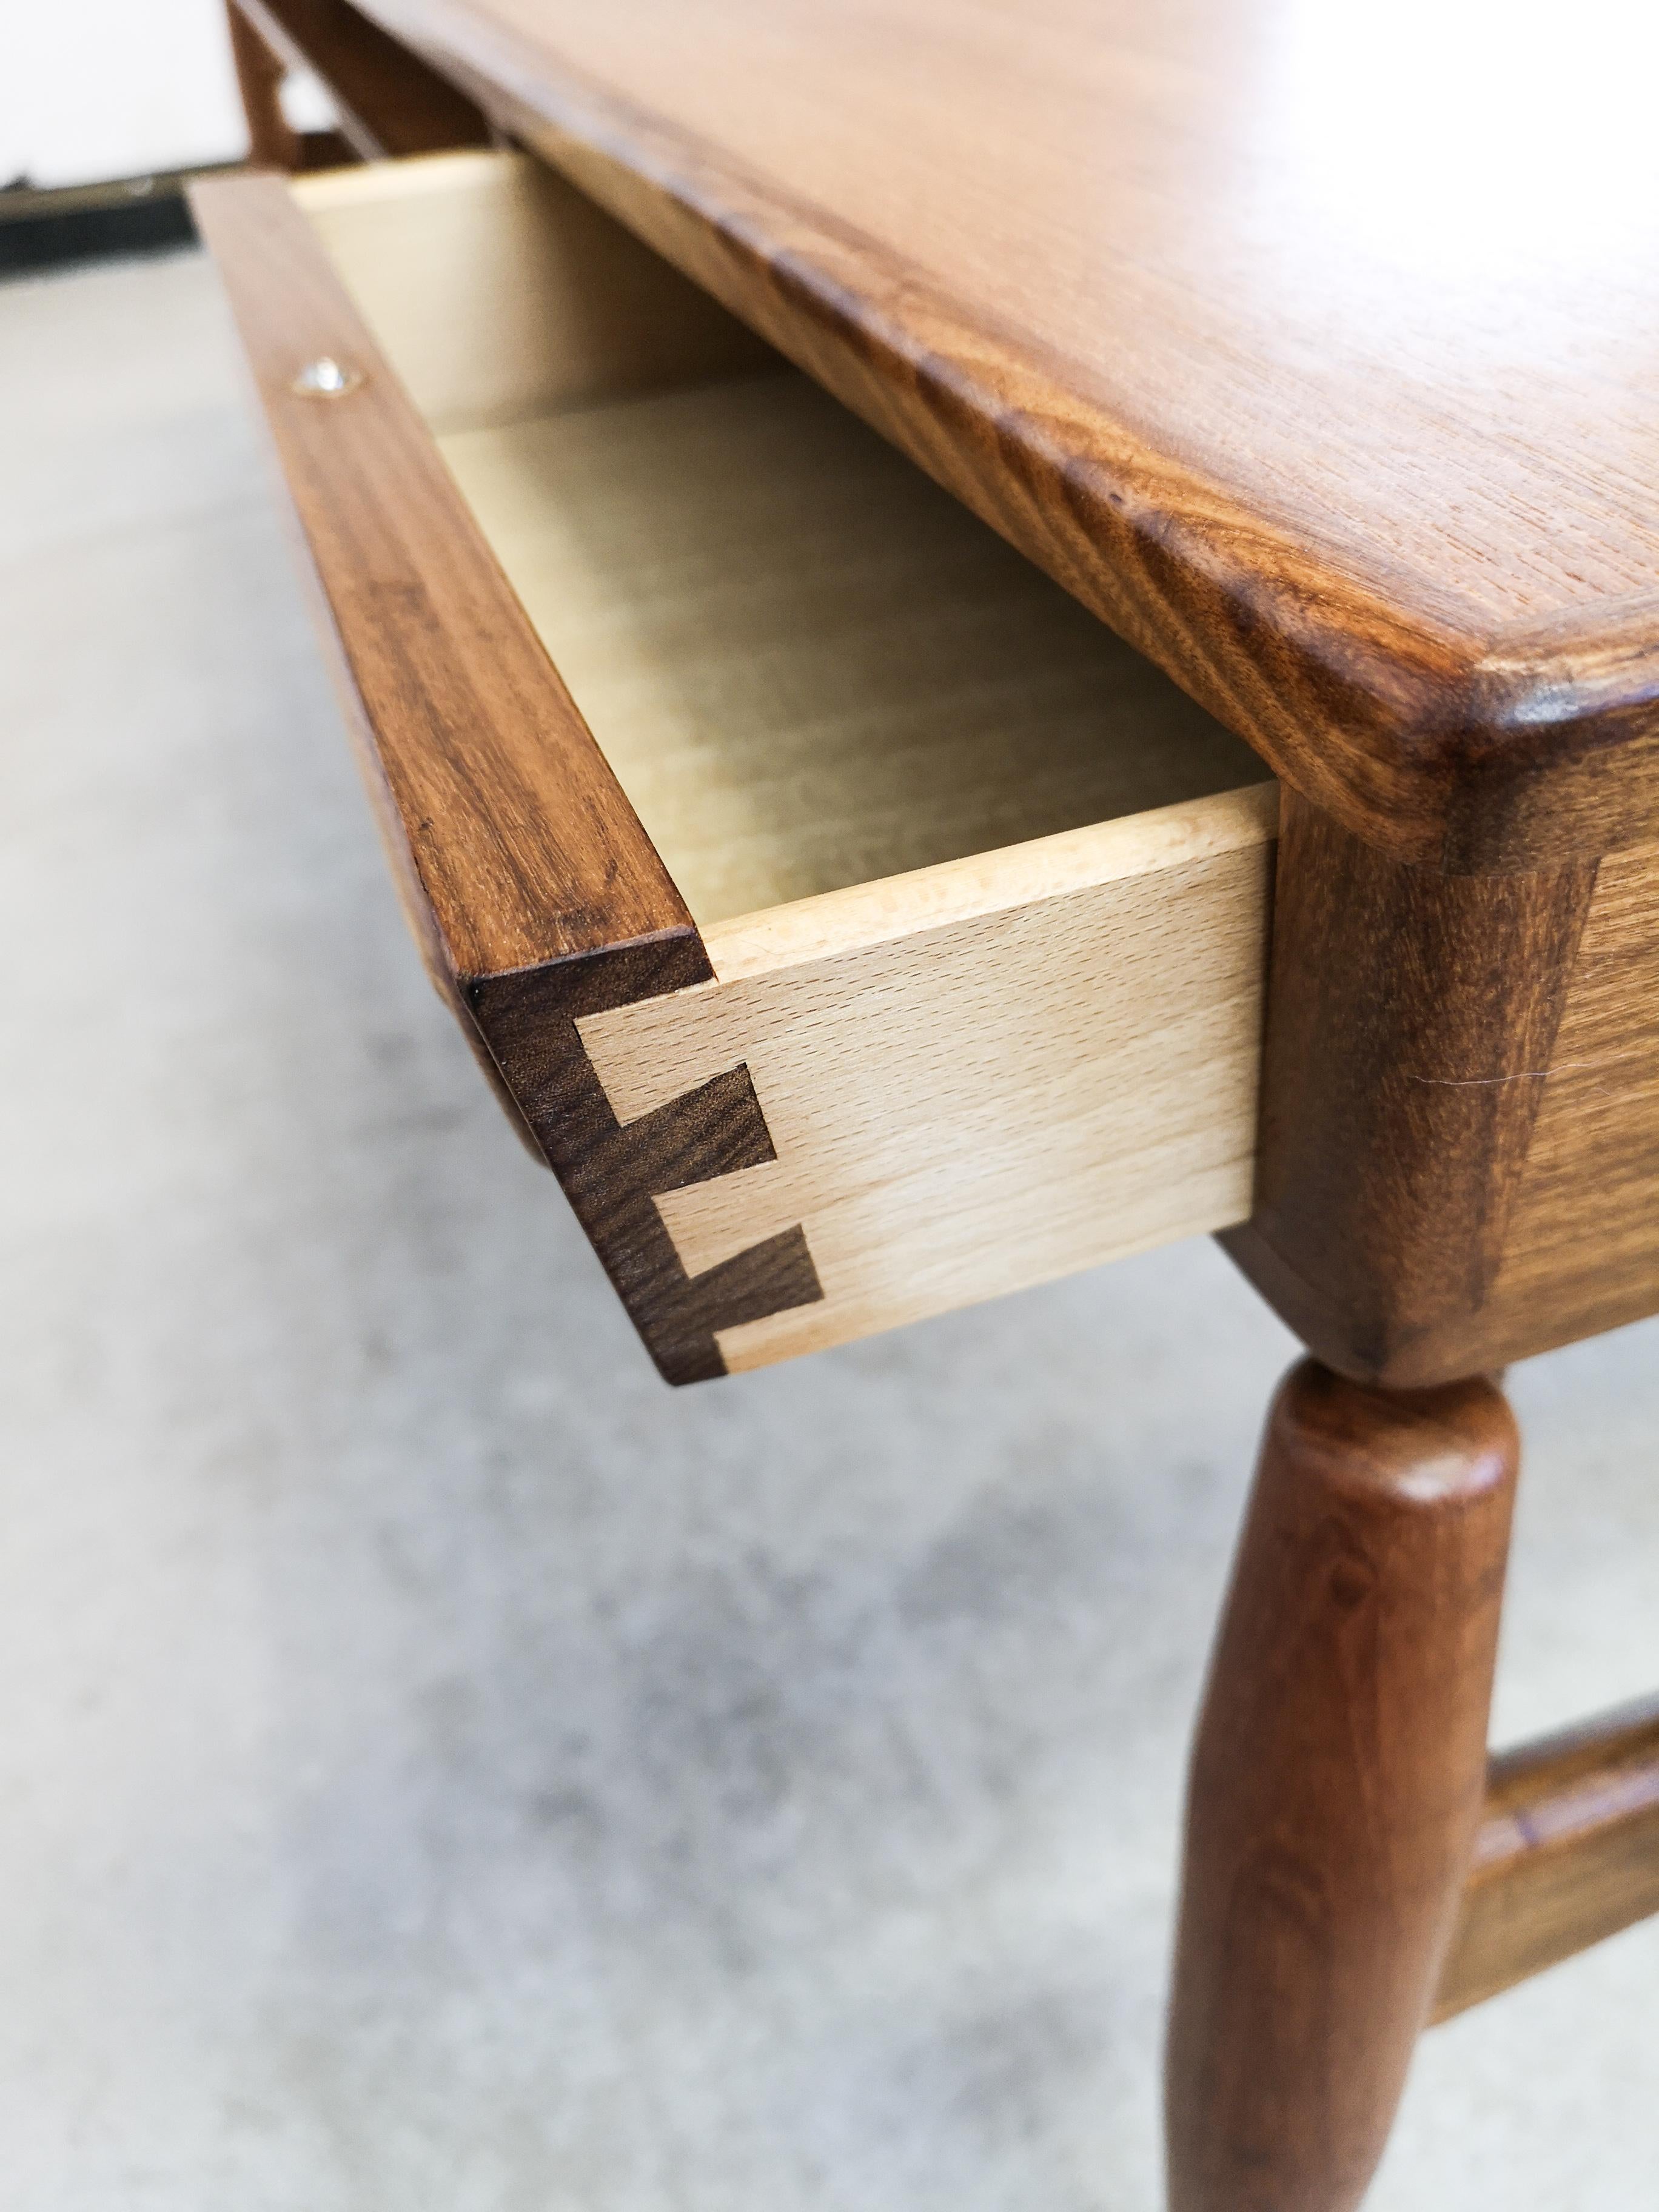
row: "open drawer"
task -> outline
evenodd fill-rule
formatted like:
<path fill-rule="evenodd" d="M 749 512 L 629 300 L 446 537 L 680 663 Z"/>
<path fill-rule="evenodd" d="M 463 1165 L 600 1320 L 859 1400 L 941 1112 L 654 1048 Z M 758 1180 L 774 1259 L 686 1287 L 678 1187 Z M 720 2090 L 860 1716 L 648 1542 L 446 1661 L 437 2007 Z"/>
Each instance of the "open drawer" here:
<path fill-rule="evenodd" d="M 426 958 L 509 1109 L 558 1176 L 663 1373 L 678 1382 L 769 1363 L 1242 1219 L 1249 1210 L 1275 793 L 1252 753 L 929 480 L 570 186 L 522 155 L 469 152 L 290 181 L 254 175 L 198 185 L 197 217 L 222 269 L 280 455 L 383 828 Z"/>

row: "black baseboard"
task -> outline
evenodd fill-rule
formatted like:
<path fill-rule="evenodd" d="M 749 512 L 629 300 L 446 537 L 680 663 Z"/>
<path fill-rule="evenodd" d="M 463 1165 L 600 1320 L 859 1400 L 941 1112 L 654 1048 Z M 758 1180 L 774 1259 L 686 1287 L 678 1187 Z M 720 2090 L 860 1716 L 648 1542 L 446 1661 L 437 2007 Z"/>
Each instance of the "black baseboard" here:
<path fill-rule="evenodd" d="M 196 235 L 183 193 L 183 177 L 170 175 L 58 191 L 15 189 L 0 191 L 0 276 L 35 272 L 80 262 L 143 254 L 191 244 Z"/>

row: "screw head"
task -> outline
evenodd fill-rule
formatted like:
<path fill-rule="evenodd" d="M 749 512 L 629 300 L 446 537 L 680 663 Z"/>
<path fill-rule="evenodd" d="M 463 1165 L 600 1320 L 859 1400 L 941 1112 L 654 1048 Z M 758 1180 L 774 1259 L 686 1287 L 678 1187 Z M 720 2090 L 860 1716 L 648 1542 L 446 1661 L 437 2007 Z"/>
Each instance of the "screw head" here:
<path fill-rule="evenodd" d="M 364 380 L 361 372 L 326 355 L 306 363 L 293 380 L 291 389 L 298 397 L 331 398 L 344 395 L 361 386 Z"/>

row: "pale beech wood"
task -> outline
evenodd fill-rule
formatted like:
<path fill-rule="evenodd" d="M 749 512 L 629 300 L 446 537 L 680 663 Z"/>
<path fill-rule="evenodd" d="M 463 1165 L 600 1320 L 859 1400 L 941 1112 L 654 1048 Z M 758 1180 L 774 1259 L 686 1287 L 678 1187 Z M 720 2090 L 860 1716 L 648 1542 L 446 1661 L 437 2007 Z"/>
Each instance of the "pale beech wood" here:
<path fill-rule="evenodd" d="M 1261 780 L 1261 764 L 1192 701 L 820 390 L 793 371 L 442 437 L 441 449 L 611 765 L 699 924 Z"/>
<path fill-rule="evenodd" d="M 720 1332 L 727 1369 L 749 1369 L 983 1299 L 1243 1218 L 1250 1203 L 1274 789 L 1270 786 L 1202 800 L 706 929 L 714 983 L 587 1018 L 578 1027 L 611 1106 L 624 1126 L 735 1064 L 748 1067 L 777 1159 L 659 1197 L 657 1206 L 684 1265 L 695 1275 L 798 1222 L 805 1231 L 823 1298 Z"/>
<path fill-rule="evenodd" d="M 1493 1761 L 1455 1939 L 1440 1981 L 1433 2019 L 1445 2020 L 1659 1911 L 1659 1698 L 1650 1698 L 1503 1753 Z"/>
<path fill-rule="evenodd" d="M 464 151 L 295 179 L 289 188 L 380 345 L 427 422 L 438 431 L 497 422 L 617 393 L 690 381 L 778 362 L 770 348 L 544 164 L 506 152 Z"/>

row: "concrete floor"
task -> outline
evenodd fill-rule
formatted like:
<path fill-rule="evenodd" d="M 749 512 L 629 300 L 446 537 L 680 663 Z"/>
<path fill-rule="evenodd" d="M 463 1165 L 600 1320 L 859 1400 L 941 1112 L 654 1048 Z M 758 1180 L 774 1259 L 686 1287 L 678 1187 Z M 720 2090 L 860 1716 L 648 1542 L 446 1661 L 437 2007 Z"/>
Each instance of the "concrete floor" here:
<path fill-rule="evenodd" d="M 1290 1340 L 1205 1243 L 759 1376 L 672 1395 L 655 1381 L 556 1191 L 513 1142 L 406 945 L 293 584 L 211 276 L 192 255 L 0 290 L 3 660 L 0 662 L 3 1513 L 0 1533 L 0 2206 L 24 2212 L 1154 2212 L 1157 2058 L 1183 1743 L 1262 1406 Z M 1426 2039 L 1373 2207 L 1650 2208 L 1659 2198 L 1659 1926 L 1649 1926 Z M 1506 1738 L 1659 1683 L 1659 1330 L 1649 1324 L 1519 1370 L 1513 1388 L 1532 1443 L 1498 1703 Z"/>

